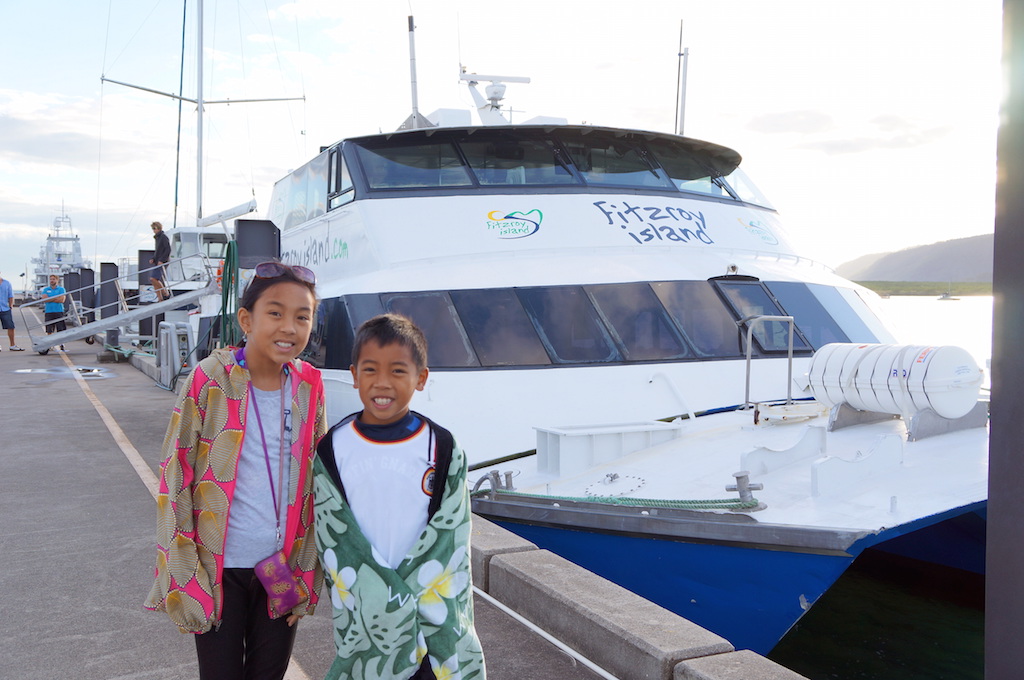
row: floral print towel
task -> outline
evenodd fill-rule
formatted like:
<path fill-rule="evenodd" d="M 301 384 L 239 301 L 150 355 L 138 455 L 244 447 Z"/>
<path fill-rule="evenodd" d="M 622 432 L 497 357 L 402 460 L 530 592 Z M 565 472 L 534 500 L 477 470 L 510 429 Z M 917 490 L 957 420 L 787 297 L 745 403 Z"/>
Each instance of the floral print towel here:
<path fill-rule="evenodd" d="M 466 459 L 459 446 L 454 446 L 442 502 L 404 561 L 394 570 L 375 557 L 372 547 L 362 533 L 343 496 L 318 456 L 315 462 L 315 535 L 333 605 L 334 636 L 337 654 L 326 680 L 408 680 L 427 657 L 436 678 L 448 680 L 485 680 L 483 653 L 473 625 L 472 584 L 470 574 L 470 504 L 466 478 Z"/>

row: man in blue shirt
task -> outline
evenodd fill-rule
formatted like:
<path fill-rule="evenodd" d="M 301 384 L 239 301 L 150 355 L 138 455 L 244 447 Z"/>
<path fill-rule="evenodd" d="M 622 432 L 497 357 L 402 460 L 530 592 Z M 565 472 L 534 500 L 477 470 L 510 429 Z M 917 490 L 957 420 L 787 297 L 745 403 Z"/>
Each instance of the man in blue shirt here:
<path fill-rule="evenodd" d="M 4 279 L 0 275 L 0 327 L 7 330 L 10 348 L 13 351 L 24 351 L 15 344 L 15 338 L 13 314 L 13 287 L 10 281 Z"/>
<path fill-rule="evenodd" d="M 57 275 L 51 274 L 49 278 L 49 285 L 42 290 L 42 296 L 46 299 L 44 309 L 44 317 L 46 324 L 46 331 L 48 335 L 54 332 L 66 330 L 64 301 L 66 297 L 66 289 L 61 286 Z M 64 345 L 60 344 L 60 350 L 64 351 Z"/>

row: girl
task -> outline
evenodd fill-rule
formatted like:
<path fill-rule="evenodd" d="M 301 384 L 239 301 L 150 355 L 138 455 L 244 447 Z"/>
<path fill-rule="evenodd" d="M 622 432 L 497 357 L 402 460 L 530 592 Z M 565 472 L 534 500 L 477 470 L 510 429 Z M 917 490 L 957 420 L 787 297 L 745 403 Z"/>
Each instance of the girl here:
<path fill-rule="evenodd" d="M 156 579 L 144 607 L 166 612 L 181 631 L 195 633 L 201 679 L 281 679 L 286 672 L 299 616 L 313 613 L 323 579 L 313 534 L 312 460 L 317 442 L 326 431 L 323 384 L 318 370 L 297 358 L 309 339 L 317 305 L 314 273 L 303 267 L 267 262 L 259 264 L 239 306 L 238 321 L 246 337 L 242 348 L 217 349 L 193 370 L 173 411 L 165 439 L 158 507 Z"/>

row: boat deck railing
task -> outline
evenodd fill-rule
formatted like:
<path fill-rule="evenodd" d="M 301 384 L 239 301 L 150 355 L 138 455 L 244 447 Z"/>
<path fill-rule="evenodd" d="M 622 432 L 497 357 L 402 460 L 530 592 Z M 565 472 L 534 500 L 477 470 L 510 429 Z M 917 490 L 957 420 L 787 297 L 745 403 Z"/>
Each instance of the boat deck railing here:
<path fill-rule="evenodd" d="M 792 391 L 794 334 L 795 325 L 793 316 L 769 315 L 751 315 L 737 322 L 738 325 L 746 327 L 746 365 L 744 410 L 756 406 L 750 399 L 751 374 L 753 341 L 753 333 L 757 324 L 774 321 L 787 323 L 789 328 L 788 335 L 788 352 L 787 356 L 788 364 L 786 396 L 786 405 L 793 404 Z"/>
<path fill-rule="evenodd" d="M 25 302 L 19 306 L 23 324 L 34 351 L 44 352 L 53 347 L 71 341 L 90 338 L 98 333 L 118 328 L 126 328 L 140 320 L 174 310 L 196 301 L 204 295 L 217 291 L 217 284 L 211 261 L 202 254 L 198 253 L 181 258 L 173 259 L 164 268 L 164 282 L 172 297 L 154 302 L 143 299 L 147 294 L 156 297 L 152 287 L 134 283 L 140 276 L 160 269 L 159 265 L 130 271 L 97 283 L 66 291 L 63 317 L 46 322 L 43 312 L 45 304 L 56 299 L 52 297 Z M 49 334 L 45 332 L 46 325 L 64 321 L 66 329 Z M 166 272 L 191 272 L 189 279 L 171 279 Z M 38 315 L 29 311 L 38 308 Z"/>

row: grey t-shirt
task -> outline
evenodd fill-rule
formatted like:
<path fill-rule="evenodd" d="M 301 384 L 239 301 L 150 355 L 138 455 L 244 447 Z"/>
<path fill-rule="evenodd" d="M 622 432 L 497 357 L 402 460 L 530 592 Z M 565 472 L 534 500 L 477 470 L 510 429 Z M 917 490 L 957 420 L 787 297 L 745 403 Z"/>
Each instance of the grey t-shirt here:
<path fill-rule="evenodd" d="M 266 391 L 253 388 L 254 400 L 250 398 L 246 416 L 246 431 L 243 441 L 236 478 L 236 485 L 229 512 L 229 518 L 224 551 L 224 568 L 250 568 L 280 549 L 274 515 L 274 505 L 264 452 L 264 437 L 279 508 L 282 536 L 285 529 L 288 499 L 291 419 L 291 392 L 287 382 L 282 390 Z M 284 485 L 279 480 L 281 445 L 281 401 L 283 395 L 285 400 L 285 436 Z M 260 431 L 259 421 L 262 421 L 262 438 Z M 258 406 L 260 419 L 255 416 Z"/>

